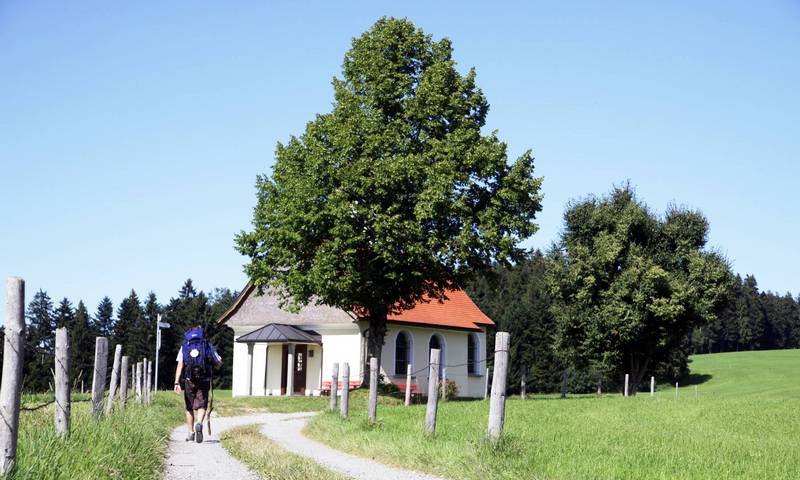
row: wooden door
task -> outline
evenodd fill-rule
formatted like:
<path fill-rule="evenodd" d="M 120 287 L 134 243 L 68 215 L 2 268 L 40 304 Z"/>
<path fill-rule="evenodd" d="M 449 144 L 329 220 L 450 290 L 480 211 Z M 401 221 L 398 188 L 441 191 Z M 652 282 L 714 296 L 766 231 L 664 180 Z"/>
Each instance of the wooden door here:
<path fill-rule="evenodd" d="M 307 345 L 295 345 L 295 352 L 294 361 L 295 365 L 294 376 L 294 393 L 305 394 L 307 363 L 308 362 L 307 353 L 308 348 Z"/>

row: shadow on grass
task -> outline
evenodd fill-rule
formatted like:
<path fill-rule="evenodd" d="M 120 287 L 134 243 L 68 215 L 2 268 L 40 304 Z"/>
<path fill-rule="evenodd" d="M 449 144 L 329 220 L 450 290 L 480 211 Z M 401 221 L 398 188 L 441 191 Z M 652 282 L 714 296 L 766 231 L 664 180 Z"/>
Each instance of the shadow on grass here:
<path fill-rule="evenodd" d="M 702 384 L 712 379 L 714 377 L 710 374 L 700 374 L 692 373 L 687 376 L 689 377 L 684 378 L 682 384 L 687 386 L 696 385 Z"/>

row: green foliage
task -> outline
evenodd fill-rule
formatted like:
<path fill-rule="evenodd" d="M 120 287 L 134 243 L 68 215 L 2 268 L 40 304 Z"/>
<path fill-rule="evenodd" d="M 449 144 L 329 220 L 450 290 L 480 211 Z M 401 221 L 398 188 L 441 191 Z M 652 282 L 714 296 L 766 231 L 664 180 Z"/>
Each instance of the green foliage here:
<path fill-rule="evenodd" d="M 106 296 L 100 302 L 97 307 L 97 310 L 94 319 L 95 325 L 95 329 L 100 336 L 111 337 L 114 327 L 113 308 L 113 304 L 110 298 Z"/>
<path fill-rule="evenodd" d="M 71 351 L 71 376 L 75 386 L 79 385 L 82 379 L 86 384 L 91 382 L 94 357 L 95 339 L 98 333 L 92 323 L 87 310 L 83 301 L 79 301 L 75 316 L 74 326 L 70 329 Z"/>
<path fill-rule="evenodd" d="M 790 294 L 779 295 L 771 292 L 759 292 L 757 281 L 753 275 L 747 275 L 743 280 L 739 275 L 735 279 L 724 307 L 713 323 L 706 326 L 697 328 L 692 333 L 692 350 L 696 353 L 708 353 L 744 350 L 796 348 L 800 346 L 800 299 L 796 299 Z"/>
<path fill-rule="evenodd" d="M 251 259 L 244 269 L 258 288 L 274 287 L 300 305 L 315 300 L 366 316 L 370 323 L 369 354 L 376 355 L 383 343 L 386 317 L 390 310 L 406 308 L 427 295 L 439 298 L 452 286 L 462 286 L 476 272 L 521 256 L 518 242 L 536 232 L 535 215 L 541 209 L 540 178 L 533 177 L 533 157 L 528 151 L 509 165 L 506 146 L 494 133 L 482 135 L 489 104 L 477 84 L 474 68 L 464 75 L 457 70 L 450 40 L 435 41 L 407 20 L 382 18 L 353 42 L 343 61 L 342 77 L 333 79 L 335 101 L 332 110 L 309 121 L 303 134 L 277 146 L 273 176 L 259 176 L 252 232 L 241 232 L 236 239 L 238 250 Z"/>
<path fill-rule="evenodd" d="M 731 275 L 726 261 L 716 253 L 705 249 L 708 224 L 702 213 L 672 206 L 662 219 L 637 200 L 630 186 L 625 186 L 600 199 L 592 197 L 570 205 L 565 215 L 565 228 L 558 243 L 550 252 L 549 278 L 558 328 L 557 347 L 573 364 L 589 367 L 618 378 L 630 372 L 634 392 L 646 372 L 674 359 L 675 353 L 686 347 L 686 341 L 693 328 L 711 322 L 724 303 L 731 281 Z"/>
<path fill-rule="evenodd" d="M 41 391 L 46 390 L 52 377 L 50 370 L 53 364 L 53 360 L 55 337 L 55 321 L 52 301 L 45 291 L 39 289 L 29 304 L 26 313 L 26 320 L 25 363 L 23 367 L 23 391 Z"/>
<path fill-rule="evenodd" d="M 554 348 L 555 338 L 555 319 L 550 310 L 552 304 L 545 280 L 546 262 L 541 252 L 537 251 L 527 256 L 512 267 L 497 266 L 490 275 L 481 275 L 466 289 L 479 308 L 497 323 L 497 329 L 510 333 L 509 390 L 515 393 L 519 391 L 522 372 L 526 370 L 526 388 L 528 392 L 554 392 L 560 389 L 563 364 L 557 356 Z M 487 335 L 487 352 L 493 352 L 494 335 Z"/>

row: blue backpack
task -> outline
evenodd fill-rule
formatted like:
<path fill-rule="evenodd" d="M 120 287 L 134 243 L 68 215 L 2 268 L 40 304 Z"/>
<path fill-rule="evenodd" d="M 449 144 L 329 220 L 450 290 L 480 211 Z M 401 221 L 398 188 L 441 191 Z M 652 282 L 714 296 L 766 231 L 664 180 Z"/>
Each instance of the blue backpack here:
<path fill-rule="evenodd" d="M 212 364 L 211 357 L 213 350 L 205 336 L 202 328 L 186 331 L 182 344 L 182 348 L 185 377 L 195 384 L 209 381 L 210 377 Z"/>

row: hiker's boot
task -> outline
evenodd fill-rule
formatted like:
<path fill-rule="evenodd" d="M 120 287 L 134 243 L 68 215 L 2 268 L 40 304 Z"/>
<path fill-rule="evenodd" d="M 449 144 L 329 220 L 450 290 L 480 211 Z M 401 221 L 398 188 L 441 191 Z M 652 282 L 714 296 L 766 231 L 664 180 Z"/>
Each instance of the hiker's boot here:
<path fill-rule="evenodd" d="M 195 431 L 194 435 L 196 443 L 202 443 L 203 439 L 203 428 L 202 423 L 198 423 L 196 424 L 195 425 Z"/>
<path fill-rule="evenodd" d="M 195 439 L 195 434 L 196 433 L 192 432 L 188 434 L 185 440 L 188 442 L 196 440 Z"/>

